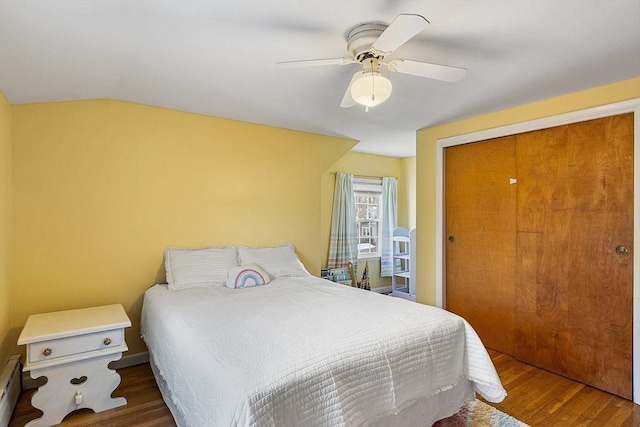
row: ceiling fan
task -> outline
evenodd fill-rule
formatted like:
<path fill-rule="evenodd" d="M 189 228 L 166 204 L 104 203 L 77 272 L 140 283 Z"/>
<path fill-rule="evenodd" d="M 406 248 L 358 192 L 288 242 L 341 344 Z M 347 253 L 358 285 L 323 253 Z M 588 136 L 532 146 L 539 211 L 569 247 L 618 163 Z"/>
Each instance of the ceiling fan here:
<path fill-rule="evenodd" d="M 426 28 L 429 23 L 423 16 L 415 14 L 401 14 L 389 25 L 378 23 L 364 23 L 351 28 L 347 34 L 347 50 L 352 57 L 321 59 L 316 59 L 280 62 L 275 65 L 282 67 L 303 67 L 312 66 L 361 64 L 362 68 L 354 74 L 348 86 L 340 106 L 346 109 L 357 104 L 365 105 L 366 109 L 380 104 L 389 98 L 392 88 L 391 82 L 379 72 L 380 65 L 386 66 L 389 71 L 450 82 L 455 82 L 464 78 L 467 73 L 466 69 L 404 59 L 396 59 L 385 63 L 384 58 L 392 53 L 409 40 Z"/>

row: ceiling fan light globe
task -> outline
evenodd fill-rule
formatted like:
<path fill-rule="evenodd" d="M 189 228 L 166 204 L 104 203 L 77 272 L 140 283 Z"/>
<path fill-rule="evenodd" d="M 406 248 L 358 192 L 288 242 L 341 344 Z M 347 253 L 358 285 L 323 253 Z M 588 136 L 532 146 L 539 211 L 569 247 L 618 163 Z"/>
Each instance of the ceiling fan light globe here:
<path fill-rule="evenodd" d="M 373 107 L 382 103 L 388 99 L 392 90 L 392 85 L 389 79 L 386 78 L 378 72 L 369 73 L 364 73 L 358 78 L 353 81 L 351 85 L 350 92 L 353 100 L 362 105 L 369 107 Z"/>

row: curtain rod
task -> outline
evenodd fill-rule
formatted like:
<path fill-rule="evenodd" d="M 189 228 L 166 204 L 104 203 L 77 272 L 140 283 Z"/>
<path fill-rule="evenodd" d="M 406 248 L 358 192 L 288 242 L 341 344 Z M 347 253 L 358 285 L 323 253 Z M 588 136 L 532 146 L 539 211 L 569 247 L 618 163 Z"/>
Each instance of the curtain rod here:
<path fill-rule="evenodd" d="M 358 178 L 375 179 L 380 179 L 384 177 L 382 176 L 374 176 L 356 175 L 354 173 L 354 178 Z M 393 176 L 389 176 L 389 178 L 399 179 L 397 177 Z M 335 175 L 339 172 L 330 172 L 331 174 Z"/>

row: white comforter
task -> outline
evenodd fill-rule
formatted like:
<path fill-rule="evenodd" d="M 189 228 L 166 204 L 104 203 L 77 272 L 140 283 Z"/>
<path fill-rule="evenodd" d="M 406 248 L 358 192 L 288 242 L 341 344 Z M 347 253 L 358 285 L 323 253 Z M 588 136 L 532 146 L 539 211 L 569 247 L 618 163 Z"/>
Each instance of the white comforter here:
<path fill-rule="evenodd" d="M 309 276 L 301 278 L 279 278 L 265 286 L 240 289 L 216 287 L 169 291 L 165 285 L 155 285 L 145 293 L 142 317 L 142 334 L 162 378 L 170 387 L 171 406 L 186 417 L 178 423 L 195 427 L 214 426 L 330 426 L 361 425 L 399 411 L 426 397 L 470 383 L 487 400 L 500 402 L 506 395 L 487 352 L 474 331 L 462 318 L 440 309 L 352 288 Z"/>

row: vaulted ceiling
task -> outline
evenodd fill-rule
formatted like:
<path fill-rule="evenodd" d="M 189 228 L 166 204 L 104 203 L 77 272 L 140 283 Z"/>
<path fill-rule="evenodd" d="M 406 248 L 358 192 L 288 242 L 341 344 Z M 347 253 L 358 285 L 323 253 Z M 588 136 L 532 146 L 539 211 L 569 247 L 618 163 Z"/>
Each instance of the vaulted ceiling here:
<path fill-rule="evenodd" d="M 297 0 L 234 0 L 224 1 L 162 0 L 0 0 L 0 89 L 11 104 L 104 98 L 121 100 L 359 140 L 356 151 L 400 157 L 415 155 L 415 130 L 617 81 L 640 76 L 640 0 L 432 0 L 412 1 L 390 0 Z M 390 23 L 401 13 L 421 14 L 430 22 L 429 26 L 389 56 L 389 60 L 401 58 L 465 68 L 469 71 L 465 80 L 450 83 L 381 70 L 394 84 L 390 100 L 366 112 L 363 107 L 341 108 L 340 103 L 357 64 L 284 69 L 274 66 L 279 61 L 347 57 L 346 32 L 362 22 Z"/>

